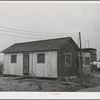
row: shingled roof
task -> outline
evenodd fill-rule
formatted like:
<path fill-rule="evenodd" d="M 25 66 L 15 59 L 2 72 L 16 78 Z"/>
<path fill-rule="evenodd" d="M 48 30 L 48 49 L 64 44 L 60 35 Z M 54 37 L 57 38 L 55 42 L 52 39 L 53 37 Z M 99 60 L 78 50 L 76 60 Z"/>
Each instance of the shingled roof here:
<path fill-rule="evenodd" d="M 70 41 L 68 40 L 73 39 L 71 37 L 67 37 L 65 38 L 59 38 L 55 39 L 43 40 L 30 42 L 18 43 L 13 45 L 2 51 L 4 53 L 11 53 L 24 52 L 28 52 L 43 51 L 47 51 L 56 50 L 60 48 L 64 43 Z"/>

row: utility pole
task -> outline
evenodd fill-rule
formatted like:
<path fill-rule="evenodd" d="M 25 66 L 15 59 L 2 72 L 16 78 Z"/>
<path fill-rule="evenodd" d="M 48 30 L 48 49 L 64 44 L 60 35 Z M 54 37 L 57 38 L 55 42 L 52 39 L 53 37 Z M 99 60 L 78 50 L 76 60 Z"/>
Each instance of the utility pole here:
<path fill-rule="evenodd" d="M 80 70 L 79 68 L 80 72 L 80 76 L 82 76 L 82 50 L 81 37 L 81 33 L 79 31 L 79 35 L 80 47 Z"/>
<path fill-rule="evenodd" d="M 89 47 L 89 40 L 84 41 L 87 42 L 88 42 L 88 49 Z"/>

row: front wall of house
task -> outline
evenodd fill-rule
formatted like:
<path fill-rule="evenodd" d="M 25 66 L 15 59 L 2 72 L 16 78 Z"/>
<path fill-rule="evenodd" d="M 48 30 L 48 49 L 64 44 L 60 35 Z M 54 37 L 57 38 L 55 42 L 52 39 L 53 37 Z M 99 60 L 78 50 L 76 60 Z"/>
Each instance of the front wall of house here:
<path fill-rule="evenodd" d="M 77 74 L 77 67 L 78 55 L 78 51 L 76 47 L 74 45 L 76 44 L 73 44 L 69 41 L 70 42 L 66 43 L 65 44 L 60 50 L 59 48 L 57 60 L 58 64 L 57 62 L 58 66 L 58 77 L 62 76 L 63 75 L 67 77 L 70 76 L 76 76 Z M 72 54 L 72 57 L 71 62 L 72 62 L 71 66 L 69 66 L 65 64 L 65 54 L 67 53 Z"/>
<path fill-rule="evenodd" d="M 16 75 L 23 75 L 23 66 L 22 68 L 23 64 L 23 55 L 24 54 L 20 53 L 15 54 L 17 55 L 17 63 L 11 63 L 11 54 L 4 54 L 4 70 L 3 74 Z"/>
<path fill-rule="evenodd" d="M 57 51 L 49 51 L 47 52 L 35 52 L 31 53 L 31 60 L 30 65 L 31 63 L 30 68 L 30 74 L 33 76 L 42 77 L 46 77 L 57 78 Z M 37 63 L 37 54 L 45 54 L 45 63 Z"/>
<path fill-rule="evenodd" d="M 45 77 L 57 78 L 57 51 L 50 51 L 46 52 L 38 52 L 29 53 L 29 74 L 30 76 Z M 15 53 L 17 56 L 17 63 L 11 63 L 11 54 L 4 54 L 4 70 L 3 74 L 16 75 L 23 75 L 23 53 Z M 37 54 L 42 54 L 40 53 L 44 54 L 43 53 L 45 54 L 45 63 L 41 64 L 42 63 L 37 63 Z"/>

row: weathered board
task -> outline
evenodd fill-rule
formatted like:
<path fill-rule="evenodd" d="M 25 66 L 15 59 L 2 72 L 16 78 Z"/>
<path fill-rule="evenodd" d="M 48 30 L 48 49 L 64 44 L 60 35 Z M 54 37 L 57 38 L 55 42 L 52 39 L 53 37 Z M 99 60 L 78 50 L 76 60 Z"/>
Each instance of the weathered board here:
<path fill-rule="evenodd" d="M 17 56 L 17 63 L 11 63 L 11 54 L 4 54 L 4 69 L 3 74 L 16 75 L 23 75 L 22 71 L 23 73 L 23 66 L 22 68 L 23 64 L 23 54 L 22 53 L 18 53 Z"/>
<path fill-rule="evenodd" d="M 31 76 L 37 75 L 35 76 L 42 77 L 52 77 L 57 78 L 57 51 L 52 51 L 48 52 L 33 52 L 35 53 L 31 54 L 31 57 L 34 57 L 32 59 L 34 60 L 30 60 L 33 62 L 30 62 L 31 66 L 31 68 L 29 68 L 33 70 L 32 72 L 30 69 L 31 74 L 33 75 Z M 44 53 L 45 55 L 45 63 L 37 63 L 37 54 L 41 54 L 39 53 Z"/>
<path fill-rule="evenodd" d="M 91 64 L 90 53 L 88 52 L 82 52 L 83 62 L 82 66 L 83 64 L 83 70 L 84 74 L 91 74 Z M 90 58 L 89 59 L 89 64 L 87 66 L 86 61 L 86 57 Z"/>
<path fill-rule="evenodd" d="M 66 42 L 58 51 L 57 58 L 58 74 L 58 78 L 59 77 L 63 75 L 67 77 L 73 76 L 77 76 L 77 67 L 78 53 L 78 48 L 74 45 L 76 44 L 72 42 L 74 41 L 70 41 Z M 65 54 L 67 53 L 71 53 L 72 55 L 72 57 L 71 62 L 72 62 L 71 66 L 66 65 L 65 60 Z"/>
<path fill-rule="evenodd" d="M 34 76 L 34 75 L 38 77 L 46 77 L 57 78 L 57 51 L 49 51 L 45 52 L 33 52 L 29 53 L 29 76 Z M 17 55 L 17 62 L 15 63 L 11 63 L 11 54 L 4 54 L 4 70 L 3 74 L 16 75 L 23 75 L 23 53 L 12 53 Z M 45 55 L 45 63 L 41 64 L 43 63 L 37 63 L 37 54 L 38 54 L 40 53 L 44 53 Z"/>

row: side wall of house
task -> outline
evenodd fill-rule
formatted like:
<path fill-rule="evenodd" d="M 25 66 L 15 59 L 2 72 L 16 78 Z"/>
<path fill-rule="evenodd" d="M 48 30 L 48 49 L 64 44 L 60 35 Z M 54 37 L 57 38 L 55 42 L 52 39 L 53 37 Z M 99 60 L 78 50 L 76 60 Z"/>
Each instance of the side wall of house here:
<path fill-rule="evenodd" d="M 31 76 L 44 77 L 57 78 L 57 51 L 47 51 L 45 52 L 34 52 L 30 54 L 30 70 L 29 71 Z M 45 54 L 45 63 L 37 63 L 37 54 Z"/>
<path fill-rule="evenodd" d="M 4 69 L 3 74 L 14 75 L 23 75 L 23 54 L 21 53 L 16 53 L 17 57 L 17 63 L 11 63 L 11 54 L 4 54 L 4 64 L 3 71 Z M 14 54 L 14 53 L 13 52 L 13 54 Z"/>
<path fill-rule="evenodd" d="M 62 45 L 64 46 L 60 48 L 58 52 L 57 63 L 58 61 L 57 65 L 58 63 L 58 77 L 63 75 L 66 76 L 76 76 L 77 75 L 77 71 L 78 63 L 77 64 L 78 60 L 78 51 L 77 46 L 76 48 L 74 43 L 71 43 L 74 41 L 67 41 L 69 42 L 65 43 L 65 45 Z M 67 66 L 65 63 L 65 53 L 71 53 L 72 55 L 72 57 L 71 62 L 72 62 L 71 66 Z"/>

